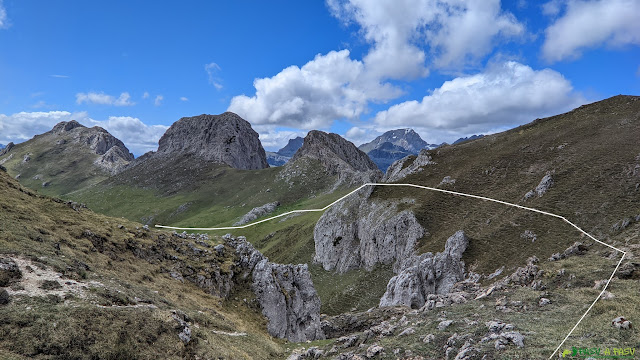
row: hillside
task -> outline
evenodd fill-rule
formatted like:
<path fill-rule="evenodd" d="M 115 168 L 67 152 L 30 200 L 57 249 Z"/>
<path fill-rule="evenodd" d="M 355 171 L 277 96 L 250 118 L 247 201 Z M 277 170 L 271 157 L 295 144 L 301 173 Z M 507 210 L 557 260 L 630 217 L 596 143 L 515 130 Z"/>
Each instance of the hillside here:
<path fill-rule="evenodd" d="M 211 245 L 221 240 L 210 241 L 202 237 L 182 237 L 143 228 L 141 224 L 96 214 L 78 204 L 38 195 L 24 188 L 4 172 L 0 172 L 0 280 L 7 289 L 0 289 L 0 332 L 0 358 L 7 359 L 94 358 L 98 359 L 151 358 L 181 359 L 186 358 L 281 358 L 283 350 L 282 342 L 274 341 L 266 332 L 265 320 L 260 314 L 252 295 L 240 281 L 232 289 L 232 294 L 225 297 L 223 288 L 215 288 L 211 283 L 229 271 L 232 264 L 232 255 L 225 250 L 212 251 Z"/>
<path fill-rule="evenodd" d="M 57 123 L 51 131 L 36 136 L 28 141 L 15 145 L 11 143 L 0 152 L 0 164 L 6 167 L 10 175 L 16 178 L 23 184 L 45 194 L 61 195 L 96 183 L 122 170 L 134 159 L 132 155 L 122 142 L 100 127 L 87 128 L 75 121 Z"/>

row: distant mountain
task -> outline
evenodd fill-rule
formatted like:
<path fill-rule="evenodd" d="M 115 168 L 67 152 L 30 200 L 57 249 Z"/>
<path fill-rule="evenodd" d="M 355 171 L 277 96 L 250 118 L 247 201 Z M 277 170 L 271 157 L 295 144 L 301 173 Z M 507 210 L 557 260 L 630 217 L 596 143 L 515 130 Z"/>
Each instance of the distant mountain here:
<path fill-rule="evenodd" d="M 98 182 L 123 170 L 135 158 L 123 143 L 101 127 L 88 128 L 73 120 L 68 122 L 61 122 L 54 126 L 52 130 L 16 145 L 9 143 L 0 153 L 0 164 L 6 167 L 9 174 L 17 178 L 25 185 L 52 195 L 60 195 Z"/>
<path fill-rule="evenodd" d="M 484 137 L 483 133 L 479 135 L 474 135 L 467 137 L 460 138 L 453 142 L 453 144 L 455 144 L 462 143 L 462 142 L 474 140 Z"/>
<path fill-rule="evenodd" d="M 5 147 L 5 145 L 1 144 L 0 145 L 0 149 L 4 149 Z"/>
<path fill-rule="evenodd" d="M 360 150 L 365 152 L 378 167 L 380 170 L 384 171 L 395 161 L 403 158 L 409 155 L 415 155 L 422 149 L 432 149 L 438 147 L 439 145 L 430 144 L 425 141 L 413 129 L 399 129 L 386 132 L 372 141 L 363 145 L 359 146 Z"/>
<path fill-rule="evenodd" d="M 271 152 L 267 151 L 266 154 L 268 164 L 273 167 L 281 166 L 283 165 L 291 159 L 291 157 L 283 156 L 275 152 Z"/>
<path fill-rule="evenodd" d="M 300 147 L 302 147 L 304 140 L 302 137 L 297 137 L 293 139 L 290 139 L 287 145 L 278 151 L 277 152 L 278 155 L 291 158 Z"/>

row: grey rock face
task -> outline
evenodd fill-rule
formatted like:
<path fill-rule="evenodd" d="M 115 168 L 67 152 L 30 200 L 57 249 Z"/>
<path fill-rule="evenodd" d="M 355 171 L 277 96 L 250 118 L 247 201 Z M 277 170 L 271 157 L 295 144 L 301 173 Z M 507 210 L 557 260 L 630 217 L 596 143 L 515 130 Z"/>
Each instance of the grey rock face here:
<path fill-rule="evenodd" d="M 447 240 L 444 252 L 435 254 L 427 253 L 418 256 L 414 255 L 404 259 L 401 263 L 399 273 L 390 280 L 385 293 L 380 301 L 380 306 L 388 306 L 403 305 L 418 309 L 424 305 L 429 294 L 446 294 L 452 289 L 454 284 L 464 278 L 464 263 L 461 258 L 468 245 L 468 239 L 463 231 L 458 231 Z"/>
<path fill-rule="evenodd" d="M 307 265 L 289 265 L 276 264 L 271 262 L 242 237 L 236 239 L 226 236 L 226 242 L 236 249 L 236 264 L 237 276 L 247 279 L 251 274 L 253 290 L 265 316 L 268 320 L 268 331 L 273 336 L 287 339 L 294 342 L 323 339 L 325 338 L 320 321 L 320 300 L 313 285 Z"/>
<path fill-rule="evenodd" d="M 417 241 L 426 233 L 411 211 L 406 210 L 398 212 L 396 203 L 373 201 L 366 201 L 371 192 L 372 188 L 364 188 L 357 193 L 337 204 L 326 211 L 319 220 L 314 228 L 315 254 L 314 261 L 320 263 L 325 270 L 333 270 L 342 273 L 352 269 L 363 268 L 370 270 L 377 264 L 394 264 L 396 260 L 413 254 Z"/>
<path fill-rule="evenodd" d="M 238 222 L 234 223 L 234 226 L 243 225 L 257 219 L 258 218 L 274 211 L 281 203 L 277 202 L 268 203 L 258 207 L 256 207 L 251 210 L 241 218 Z"/>
<path fill-rule="evenodd" d="M 358 149 L 354 144 L 336 134 L 313 130 L 308 133 L 304 140 L 303 144 L 289 161 L 286 166 L 292 166 L 298 160 L 302 158 L 307 158 L 319 160 L 326 170 L 328 175 L 339 175 L 339 184 L 355 184 L 376 181 L 381 178 L 382 173 L 366 154 Z"/>
<path fill-rule="evenodd" d="M 203 115 L 182 118 L 171 126 L 159 141 L 158 155 L 193 154 L 205 160 L 223 163 L 238 169 L 262 169 L 268 167 L 265 151 L 261 144 L 257 133 L 252 129 L 250 124 L 239 116 L 230 112 L 226 112 L 220 115 Z"/>
<path fill-rule="evenodd" d="M 265 259 L 256 264 L 253 274 L 253 290 L 261 305 L 263 314 L 269 319 L 268 330 L 271 335 L 295 342 L 324 339 L 324 335 L 321 328 L 319 315 L 320 307 L 320 300 L 311 280 L 307 265 L 286 265 L 270 263 Z"/>
<path fill-rule="evenodd" d="M 384 182 L 396 182 L 403 179 L 412 174 L 422 171 L 424 166 L 437 164 L 436 163 L 424 148 L 413 160 L 411 156 L 395 161 L 387 170 L 382 180 Z"/>

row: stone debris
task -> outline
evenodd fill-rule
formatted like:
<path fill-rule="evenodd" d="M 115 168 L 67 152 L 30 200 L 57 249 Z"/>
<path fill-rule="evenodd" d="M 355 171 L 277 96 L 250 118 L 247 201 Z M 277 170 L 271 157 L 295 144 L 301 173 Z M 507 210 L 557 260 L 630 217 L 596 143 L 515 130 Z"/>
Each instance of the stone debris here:
<path fill-rule="evenodd" d="M 554 184 L 554 181 L 552 177 L 551 173 L 547 173 L 542 179 L 535 189 L 528 192 L 524 195 L 524 200 L 527 200 L 536 196 L 539 197 L 543 196 Z"/>
<path fill-rule="evenodd" d="M 555 261 L 567 258 L 567 257 L 574 256 L 584 255 L 588 250 L 587 246 L 581 242 L 575 242 L 562 253 L 555 253 L 547 260 L 551 261 Z"/>
<path fill-rule="evenodd" d="M 618 329 L 623 330 L 627 330 L 632 329 L 632 322 L 627 319 L 624 317 L 620 316 L 612 320 L 612 326 L 613 326 Z"/>
<path fill-rule="evenodd" d="M 243 225 L 253 221 L 262 216 L 272 213 L 280 204 L 277 200 L 274 202 L 268 203 L 258 207 L 256 207 L 251 210 L 240 219 L 240 220 L 233 224 L 235 226 Z"/>

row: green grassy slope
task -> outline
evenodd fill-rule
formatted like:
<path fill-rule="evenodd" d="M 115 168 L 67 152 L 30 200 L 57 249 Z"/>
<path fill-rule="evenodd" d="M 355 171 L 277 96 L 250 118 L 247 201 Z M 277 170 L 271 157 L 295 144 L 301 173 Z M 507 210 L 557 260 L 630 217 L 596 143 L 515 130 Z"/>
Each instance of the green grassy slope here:
<path fill-rule="evenodd" d="M 46 291 L 38 296 L 13 295 L 9 304 L 0 306 L 0 358 L 34 358 L 154 359 L 211 358 L 282 358 L 282 342 L 273 340 L 267 333 L 265 321 L 253 303 L 251 293 L 240 286 L 227 302 L 209 294 L 188 281 L 181 282 L 168 276 L 168 269 L 179 263 L 205 275 L 208 262 L 226 261 L 222 259 L 195 257 L 180 249 L 180 241 L 164 232 L 141 230 L 141 224 L 97 214 L 85 209 L 77 211 L 62 201 L 39 195 L 23 187 L 0 170 L 0 256 L 10 256 L 30 264 L 31 268 L 61 276 L 60 282 L 77 282 L 84 285 L 84 290 L 62 294 Z M 191 341 L 186 345 L 177 337 L 181 329 L 172 315 L 177 312 L 186 316 L 192 328 Z M 13 291 L 31 290 L 22 282 L 11 286 Z M 234 332 L 245 332 L 247 336 L 229 336 Z"/>
<path fill-rule="evenodd" d="M 455 184 L 441 186 L 448 190 L 479 195 L 519 204 L 558 214 L 565 217 L 601 240 L 607 241 L 613 233 L 612 225 L 623 219 L 640 213 L 640 101 L 638 97 L 619 96 L 581 107 L 565 114 L 538 120 L 509 131 L 452 146 L 446 146 L 428 152 L 437 164 L 424 167 L 422 171 L 407 177 L 402 182 L 436 187 L 446 175 L 456 179 Z M 477 265 L 477 270 L 487 273 L 503 265 L 511 268 L 523 264 L 527 256 L 535 255 L 544 258 L 565 248 L 579 238 L 580 234 L 559 220 L 493 203 L 416 189 L 396 188 L 376 188 L 372 197 L 386 199 L 409 197 L 417 199 L 414 209 L 419 220 L 430 233 L 421 240 L 421 251 L 441 251 L 444 247 L 444 239 L 458 229 L 464 229 L 473 240 L 465 256 L 466 263 Z M 534 189 L 547 172 L 551 172 L 555 183 L 544 196 L 523 201 L 524 193 Z M 536 242 L 527 241 L 519 235 L 529 229 L 538 235 Z"/>
<path fill-rule="evenodd" d="M 92 163 L 101 156 L 90 153 L 89 149 L 82 149 L 83 145 L 72 145 L 57 142 L 65 139 L 68 135 L 64 134 L 54 135 L 46 133 L 36 136 L 28 141 L 18 144 L 7 154 L 0 158 L 0 162 L 6 160 L 3 165 L 7 168 L 8 173 L 13 177 L 19 176 L 19 181 L 26 186 L 44 194 L 55 196 L 64 194 L 91 185 L 108 178 L 109 173 Z M 26 154 L 30 157 L 29 161 L 24 161 Z"/>

